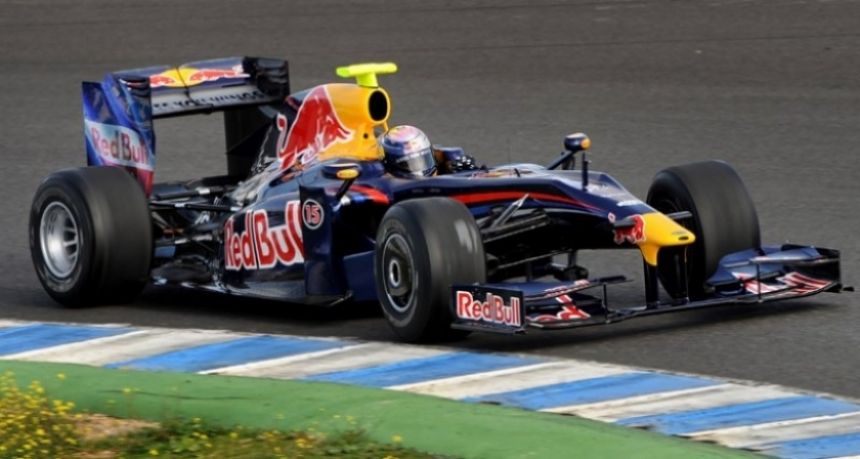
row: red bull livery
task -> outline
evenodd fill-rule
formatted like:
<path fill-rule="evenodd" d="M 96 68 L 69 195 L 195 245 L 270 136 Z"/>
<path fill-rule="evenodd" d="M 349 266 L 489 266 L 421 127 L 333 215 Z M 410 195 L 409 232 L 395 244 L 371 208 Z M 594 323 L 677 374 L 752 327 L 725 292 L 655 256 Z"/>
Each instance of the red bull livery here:
<path fill-rule="evenodd" d="M 423 137 L 420 174 L 395 171 L 379 140 L 389 129 L 391 106 L 388 92 L 378 84 L 378 75 L 396 72 L 393 63 L 357 64 L 336 69 L 338 75 L 355 81 L 326 83 L 293 93 L 286 60 L 236 57 L 109 73 L 102 81 L 83 83 L 83 123 L 87 167 L 58 171 L 45 179 L 34 197 L 30 219 L 30 244 L 35 270 L 47 293 L 62 304 L 75 306 L 129 301 L 149 283 L 276 300 L 285 307 L 377 301 L 394 333 L 405 342 L 459 338 L 475 331 L 512 334 L 606 324 L 636 317 L 724 305 L 745 305 L 848 290 L 840 281 L 839 253 L 832 249 L 792 244 L 762 245 L 756 211 L 740 176 L 725 162 L 707 161 L 665 168 L 655 177 L 644 200 L 633 195 L 608 174 L 590 169 L 587 154 L 592 142 L 583 132 L 566 135 L 562 152 L 527 152 L 531 158 L 546 157 L 549 164 L 517 163 L 478 167 L 461 148 L 432 145 Z M 156 154 L 183 154 L 157 144 L 153 120 L 195 114 L 223 114 L 225 174 L 167 182 L 157 182 Z M 581 250 L 636 250 L 643 260 L 642 298 L 627 304 L 610 301 L 609 288 L 631 280 L 617 274 L 592 272 L 577 259 Z M 401 166 L 411 168 L 408 156 Z"/>

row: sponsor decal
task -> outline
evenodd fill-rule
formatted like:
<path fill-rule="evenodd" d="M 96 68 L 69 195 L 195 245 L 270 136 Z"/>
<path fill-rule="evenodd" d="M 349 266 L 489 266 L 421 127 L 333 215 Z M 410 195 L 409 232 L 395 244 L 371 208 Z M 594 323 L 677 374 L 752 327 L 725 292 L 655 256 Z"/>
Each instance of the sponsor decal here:
<path fill-rule="evenodd" d="M 322 224 L 325 216 L 323 208 L 318 202 L 312 199 L 307 199 L 302 206 L 302 220 L 305 226 L 306 227 L 311 230 L 317 230 Z"/>
<path fill-rule="evenodd" d="M 135 130 L 122 126 L 100 123 L 85 119 L 85 133 L 90 143 L 98 154 L 105 164 L 126 166 L 147 171 L 153 171 L 153 166 L 150 160 L 148 148 L 143 138 Z"/>
<path fill-rule="evenodd" d="M 175 70 L 171 70 L 158 74 L 154 74 L 149 77 L 150 83 L 150 88 L 169 87 L 184 87 L 181 80 L 178 78 L 172 75 L 176 73 Z"/>
<path fill-rule="evenodd" d="M 239 64 L 230 68 L 208 68 L 200 69 L 189 67 L 173 68 L 149 77 L 151 88 L 168 87 L 175 88 L 179 88 L 197 85 L 207 82 L 225 79 L 246 78 L 251 75 L 244 73 L 243 65 Z"/>
<path fill-rule="evenodd" d="M 324 86 L 319 86 L 310 92 L 300 107 L 294 124 L 283 143 L 279 142 L 278 149 L 278 157 L 281 161 L 281 167 L 286 170 L 297 163 L 306 164 L 315 161 L 319 154 L 336 143 L 347 142 L 353 138 L 353 131 L 349 129 L 340 121 Z"/>
<path fill-rule="evenodd" d="M 787 286 L 791 290 L 781 293 L 785 295 L 801 295 L 813 293 L 821 290 L 829 286 L 832 282 L 825 280 L 813 278 L 796 272 L 790 272 L 782 276 L 775 279 L 782 285 L 774 285 L 756 280 L 754 276 L 741 273 L 733 273 L 733 276 L 740 281 L 746 291 L 753 294 L 765 294 L 784 291 Z"/>
<path fill-rule="evenodd" d="M 510 298 L 510 304 L 506 304 L 504 297 L 487 291 L 483 301 L 476 299 L 471 291 L 457 290 L 455 294 L 455 309 L 457 318 L 472 321 L 482 322 L 518 328 L 522 326 L 522 312 L 521 299 L 515 296 Z"/>
<path fill-rule="evenodd" d="M 578 279 L 572 283 L 548 288 L 543 290 L 543 293 L 552 293 L 564 291 L 568 291 L 572 289 L 581 289 L 591 284 L 591 282 L 587 279 Z"/>
<path fill-rule="evenodd" d="M 567 321 L 582 320 L 589 319 L 591 316 L 586 312 L 578 308 L 574 303 L 572 298 L 568 295 L 561 295 L 555 298 L 563 307 L 554 314 L 542 314 L 529 316 L 529 320 L 536 322 L 544 322 Z"/>
<path fill-rule="evenodd" d="M 628 217 L 632 222 L 631 226 L 617 227 L 613 228 L 613 239 L 616 244 L 620 245 L 626 242 L 632 244 L 636 244 L 645 240 L 645 220 L 641 215 L 637 214 Z M 608 213 L 608 221 L 613 225 L 616 221 L 616 216 L 612 213 Z"/>
<path fill-rule="evenodd" d="M 196 69 L 184 76 L 185 84 L 189 86 L 211 81 L 216 81 L 220 79 L 248 78 L 250 75 L 244 72 L 243 66 L 240 64 L 228 69 L 219 68 L 209 69 Z"/>
<path fill-rule="evenodd" d="M 278 131 L 278 136 L 276 144 L 276 150 L 278 157 L 282 159 L 281 152 L 285 150 L 287 137 L 289 130 L 289 121 L 286 116 L 282 113 L 278 113 L 276 117 L 276 127 Z"/>
<path fill-rule="evenodd" d="M 285 221 L 283 225 L 271 227 L 269 223 L 268 214 L 265 210 L 257 210 L 243 215 L 245 230 L 238 234 L 234 228 L 234 217 L 229 218 L 226 223 L 224 232 L 225 268 L 229 271 L 266 269 L 273 268 L 279 263 L 287 266 L 303 262 L 304 250 L 301 230 L 299 221 L 300 217 L 299 210 L 300 204 L 298 200 L 286 202 L 284 213 Z"/>

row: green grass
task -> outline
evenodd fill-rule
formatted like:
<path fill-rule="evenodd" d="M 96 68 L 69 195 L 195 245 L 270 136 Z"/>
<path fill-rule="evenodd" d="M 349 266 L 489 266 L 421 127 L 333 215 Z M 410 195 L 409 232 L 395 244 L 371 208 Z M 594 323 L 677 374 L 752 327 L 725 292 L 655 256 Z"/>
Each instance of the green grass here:
<path fill-rule="evenodd" d="M 214 459 L 267 458 L 321 458 L 346 457 L 358 459 L 373 458 L 423 459 L 441 457 L 424 453 L 392 443 L 386 444 L 373 441 L 362 430 L 354 429 L 327 435 L 313 430 L 297 431 L 253 430 L 238 428 L 229 429 L 205 424 L 202 420 L 196 418 L 191 420 L 170 420 L 157 427 L 140 430 L 126 435 L 111 437 L 99 441 L 82 443 L 81 451 L 92 456 L 102 453 L 127 458 L 210 458 Z"/>
<path fill-rule="evenodd" d="M 50 396 L 74 402 L 78 410 L 124 418 L 141 419 L 163 423 L 171 419 L 203 419 L 208 424 L 226 429 L 239 425 L 259 431 L 287 431 L 320 432 L 332 438 L 356 428 L 362 429 L 369 440 L 378 444 L 397 443 L 401 446 L 434 453 L 465 458 L 522 459 L 576 456 L 580 458 L 635 457 L 639 459 L 681 459 L 694 458 L 729 459 L 760 456 L 735 450 L 579 418 L 496 406 L 460 402 L 400 392 L 327 383 L 174 373 L 141 372 L 88 367 L 79 365 L 0 361 L 0 371 L 13 371 L 19 381 L 40 381 Z"/>

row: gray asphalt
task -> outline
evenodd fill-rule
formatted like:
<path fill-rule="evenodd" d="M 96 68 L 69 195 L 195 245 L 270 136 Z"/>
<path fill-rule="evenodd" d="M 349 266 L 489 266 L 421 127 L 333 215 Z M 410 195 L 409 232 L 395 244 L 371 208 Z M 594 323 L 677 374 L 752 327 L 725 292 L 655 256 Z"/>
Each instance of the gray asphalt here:
<path fill-rule="evenodd" d="M 295 89 L 334 79 L 333 67 L 357 61 L 394 60 L 402 71 L 382 81 L 393 97 L 393 122 L 420 125 L 437 144 L 462 145 L 486 164 L 518 159 L 546 163 L 559 152 L 564 134 L 584 130 L 593 138 L 593 167 L 610 172 L 642 197 L 653 175 L 664 166 L 708 158 L 729 160 L 745 178 L 758 209 L 765 241 L 794 241 L 842 249 L 845 283 L 860 285 L 860 159 L 860 2 L 846 0 L 576 1 L 302 0 L 282 2 L 206 0 L 119 2 L 104 0 L 0 0 L 0 226 L 6 231 L 1 250 L 0 318 L 93 322 L 127 322 L 143 325 L 213 328 L 393 340 L 375 305 L 349 309 L 319 310 L 170 290 L 151 289 L 131 305 L 74 310 L 60 309 L 43 292 L 33 272 L 27 247 L 26 225 L 30 200 L 40 178 L 56 169 L 84 164 L 79 82 L 117 69 L 234 55 L 258 55 L 290 58 Z M 860 295 L 845 294 L 746 308 L 713 310 L 644 319 L 608 327 L 510 337 L 472 335 L 464 347 L 574 357 L 770 382 L 860 397 Z M 158 179 L 189 178 L 223 171 L 218 117 L 157 123 L 159 139 Z M 637 253 L 588 254 L 592 273 L 640 275 Z M 613 295 L 616 299 L 642 300 L 639 282 Z"/>

